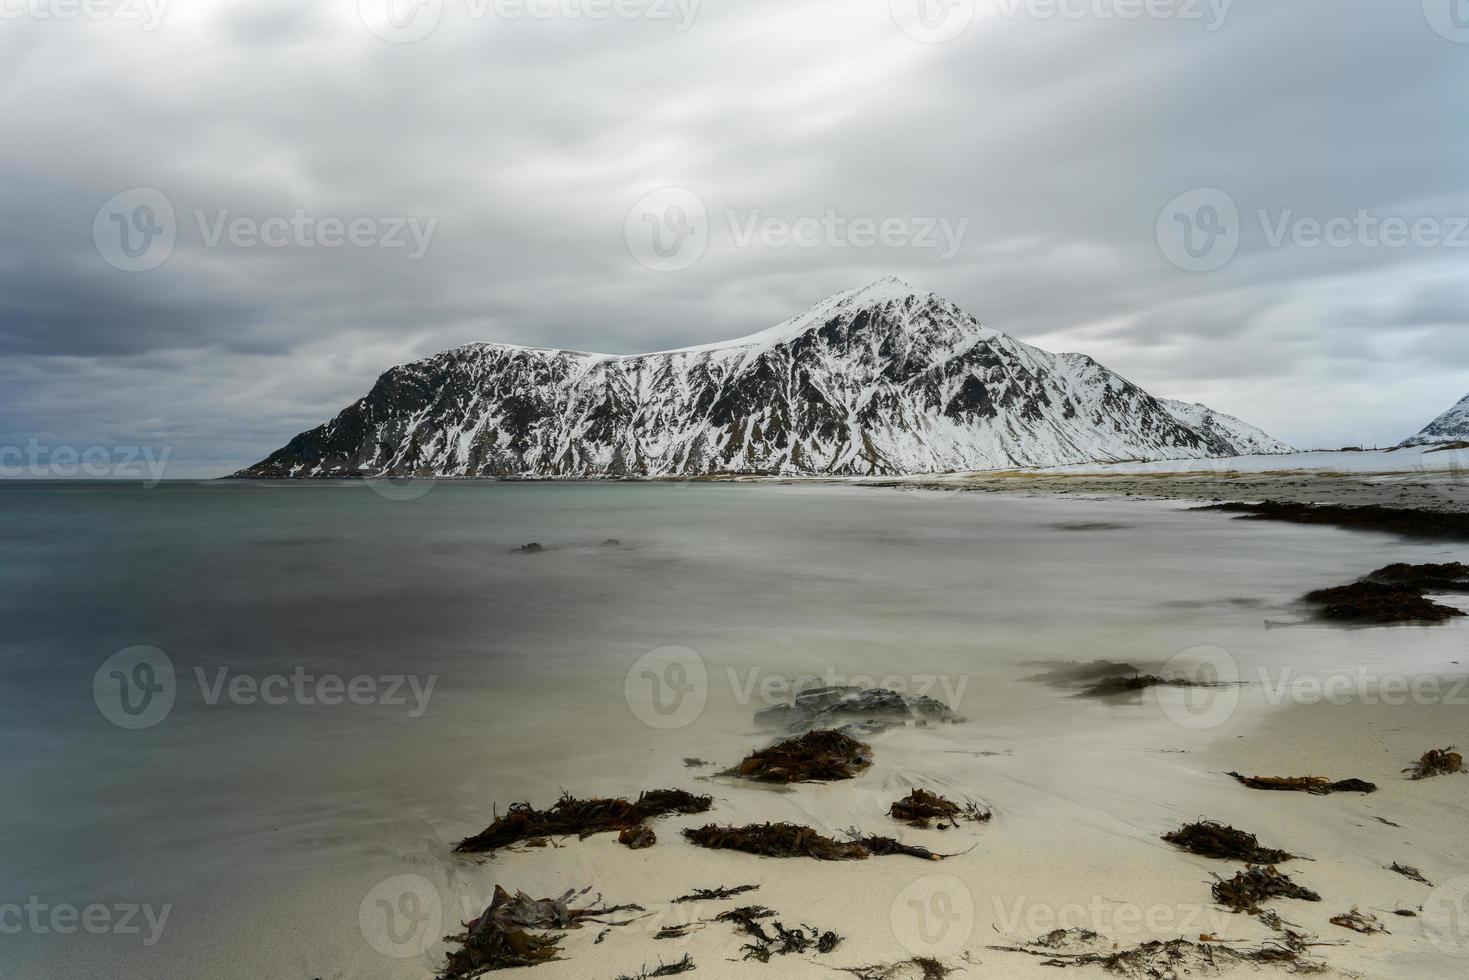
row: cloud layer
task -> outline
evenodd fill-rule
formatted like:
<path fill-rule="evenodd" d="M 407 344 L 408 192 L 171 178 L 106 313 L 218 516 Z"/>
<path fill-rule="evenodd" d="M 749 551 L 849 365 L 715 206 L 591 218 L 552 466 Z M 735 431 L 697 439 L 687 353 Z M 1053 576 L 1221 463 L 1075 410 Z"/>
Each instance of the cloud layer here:
<path fill-rule="evenodd" d="M 1345 17 L 1337 0 L 804 0 L 346 0 L 307 5 L 277 0 L 97 0 L 89 17 L 55 0 L 0 0 L 0 101 L 7 141 L 0 172 L 0 445 L 171 447 L 170 476 L 216 475 L 259 458 L 363 393 L 387 366 L 475 340 L 633 353 L 722 339 L 765 328 L 828 294 L 892 273 L 950 297 L 991 325 L 1052 350 L 1083 350 L 1158 394 L 1205 401 L 1301 446 L 1397 442 L 1469 392 L 1469 188 L 1464 177 L 1469 38 L 1436 2 L 1363 5 Z M 657 272 L 638 261 L 636 202 L 665 187 L 691 190 L 707 214 L 707 246 L 686 269 Z M 120 234 L 151 241 L 98 210 L 130 188 L 156 189 L 173 209 L 174 244 L 156 269 L 125 272 Z M 1179 214 L 1169 204 L 1201 188 L 1238 211 L 1218 242 L 1193 197 Z M 1229 260 L 1208 272 L 1185 271 L 1174 235 L 1187 233 Z M 956 250 L 922 246 L 915 228 L 965 227 Z M 748 230 L 812 229 L 809 241 Z M 1405 244 L 1384 233 L 1395 218 L 1409 229 Z M 408 247 L 388 247 L 395 221 Z"/>

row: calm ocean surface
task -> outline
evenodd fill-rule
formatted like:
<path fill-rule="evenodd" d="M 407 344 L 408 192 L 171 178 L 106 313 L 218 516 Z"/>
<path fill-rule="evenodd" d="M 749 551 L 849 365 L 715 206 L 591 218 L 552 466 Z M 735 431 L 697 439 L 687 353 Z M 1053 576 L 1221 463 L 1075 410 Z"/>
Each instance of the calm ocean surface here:
<path fill-rule="evenodd" d="M 0 902 L 38 908 L 40 925 L 0 935 L 0 976 L 125 978 L 423 976 L 440 949 L 408 963 L 380 956 L 358 933 L 358 906 L 373 883 L 408 867 L 430 877 L 449 874 L 449 843 L 488 824 L 492 807 L 525 797 L 546 804 L 563 788 L 619 794 L 678 779 L 683 755 L 729 759 L 731 738 L 750 735 L 750 715 L 785 678 L 808 674 L 942 683 L 983 730 L 1084 731 L 1099 719 L 1147 710 L 1138 705 L 1083 706 L 1024 678 L 1028 661 L 1113 659 L 1156 663 L 1201 643 L 1225 648 L 1245 663 L 1297 663 L 1443 661 L 1448 632 L 1263 628 L 1300 618 L 1290 601 L 1309 588 L 1346 581 L 1390 560 L 1433 560 L 1444 548 L 1334 530 L 1239 522 L 1170 504 L 904 492 L 827 486 L 445 483 L 414 500 L 391 500 L 362 485 L 168 484 L 158 485 L 0 483 L 0 664 Z M 704 667 L 703 711 L 679 729 L 659 729 L 625 696 L 630 671 L 649 650 L 687 647 Z M 52 909 L 102 905 L 116 927 L 124 905 L 169 910 L 161 925 L 67 931 Z"/>

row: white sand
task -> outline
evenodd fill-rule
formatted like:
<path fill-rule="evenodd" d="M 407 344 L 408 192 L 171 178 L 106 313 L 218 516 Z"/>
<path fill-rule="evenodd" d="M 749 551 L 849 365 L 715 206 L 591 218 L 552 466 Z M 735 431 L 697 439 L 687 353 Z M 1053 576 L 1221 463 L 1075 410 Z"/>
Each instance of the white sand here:
<path fill-rule="evenodd" d="M 1056 704 L 1032 725 L 995 731 L 982 723 L 893 731 L 874 739 L 876 767 L 851 782 L 775 789 L 716 779 L 701 784 L 718 799 L 712 815 L 655 821 L 659 844 L 635 853 L 605 835 L 552 849 L 505 853 L 486 863 L 459 860 L 453 876 L 466 909 L 478 911 L 497 882 L 543 897 L 591 882 L 611 903 L 642 903 L 654 914 L 595 943 L 597 925 L 569 933 L 565 961 L 535 968 L 541 978 L 609 978 L 692 954 L 700 977 L 833 977 L 832 967 L 852 967 L 937 952 L 972 976 L 1055 977 L 1037 958 L 985 948 L 1071 926 L 1093 929 L 1121 945 L 1206 934 L 1248 945 L 1270 935 L 1255 919 L 1226 912 L 1209 901 L 1211 872 L 1230 876 L 1238 865 L 1188 855 L 1159 840 L 1159 835 L 1197 817 L 1216 818 L 1259 834 L 1262 843 L 1313 857 L 1283 869 L 1324 896 L 1324 902 L 1275 901 L 1283 918 L 1337 945 L 1317 950 L 1319 960 L 1368 977 L 1462 977 L 1464 960 L 1425 939 L 1424 920 L 1389 916 L 1390 909 L 1422 906 L 1431 890 L 1384 869 L 1395 860 L 1418 866 L 1438 885 L 1469 873 L 1462 837 L 1469 811 L 1469 776 L 1410 782 L 1398 771 L 1426 749 L 1462 741 L 1469 715 L 1464 706 L 1404 707 L 1357 704 L 1265 709 L 1252 688 L 1228 723 L 1202 734 L 1175 725 L 1158 704 L 1186 696 L 1178 691 L 1148 692 L 1137 705 L 1110 706 L 1056 692 Z M 677 833 L 709 820 L 730 824 L 790 819 L 833 834 L 854 824 L 944 851 L 974 851 L 936 864 L 900 856 L 845 863 L 769 859 L 696 849 Z M 742 940 L 729 925 L 709 922 L 683 940 L 653 941 L 659 928 L 701 919 L 746 902 L 779 910 L 786 924 L 809 923 L 847 937 L 831 955 L 781 958 L 767 967 L 739 961 Z M 954 796 L 977 795 L 996 810 L 992 823 L 958 831 L 911 831 L 882 816 L 914 784 Z M 1382 787 L 1376 795 L 1314 796 L 1250 791 L 1221 774 L 1231 768 L 1249 773 L 1366 778 Z M 758 883 L 761 890 L 729 902 L 673 905 L 668 901 L 695 888 Z M 1358 936 L 1326 921 L 1356 906 L 1379 915 L 1392 935 Z M 417 962 L 421 974 L 440 962 L 441 944 Z M 666 782 L 688 785 L 688 778 L 670 770 Z M 1403 825 L 1399 830 L 1370 819 L 1376 814 Z M 1105 976 L 1097 966 L 1067 975 Z"/>

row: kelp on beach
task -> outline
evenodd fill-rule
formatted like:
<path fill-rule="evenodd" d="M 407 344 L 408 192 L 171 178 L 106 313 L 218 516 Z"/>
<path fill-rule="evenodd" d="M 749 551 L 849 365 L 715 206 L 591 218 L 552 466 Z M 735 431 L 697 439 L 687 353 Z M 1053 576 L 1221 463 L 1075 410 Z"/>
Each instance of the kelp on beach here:
<path fill-rule="evenodd" d="M 749 754 L 734 772 L 741 777 L 765 782 L 786 783 L 845 780 L 852 778 L 872 765 L 872 752 L 869 746 L 841 732 L 830 730 L 817 730 Z"/>
<path fill-rule="evenodd" d="M 1245 776 L 1237 772 L 1232 771 L 1227 774 L 1248 788 L 1266 791 L 1303 792 L 1314 795 L 1326 795 L 1343 792 L 1352 792 L 1368 794 L 1377 792 L 1377 786 L 1370 782 L 1355 778 L 1351 778 L 1334 782 L 1323 776 L 1283 777 L 1259 776 Z"/>
<path fill-rule="evenodd" d="M 549 837 L 574 835 L 583 838 L 604 832 L 625 831 L 637 827 L 651 818 L 673 814 L 692 814 L 705 812 L 712 808 L 713 797 L 696 795 L 680 790 L 652 790 L 642 793 L 634 803 L 622 798 L 580 800 L 567 793 L 548 810 L 540 811 L 527 802 L 512 804 L 506 814 L 498 817 L 484 831 L 460 842 L 454 850 L 463 853 L 487 853 L 520 842 Z"/>
<path fill-rule="evenodd" d="M 920 829 L 927 829 L 936 822 L 939 829 L 948 829 L 957 827 L 960 820 L 975 822 L 988 822 L 993 814 L 972 800 L 961 805 L 937 794 L 916 787 L 909 795 L 893 803 L 888 814 L 899 821 Z"/>
<path fill-rule="evenodd" d="M 1469 513 L 1448 512 L 1372 505 L 1362 506 L 1265 501 L 1258 503 L 1232 502 L 1208 505 L 1197 509 L 1237 513 L 1244 519 L 1328 525 L 1349 529 L 1394 532 L 1405 536 L 1469 540 Z"/>
<path fill-rule="evenodd" d="M 1198 821 L 1164 835 L 1162 839 L 1192 853 L 1207 857 L 1245 861 L 1262 864 L 1273 864 L 1292 859 L 1295 855 L 1283 850 L 1261 846 L 1255 835 L 1215 821 Z"/>
<path fill-rule="evenodd" d="M 1424 754 L 1417 763 L 1403 771 L 1409 773 L 1411 779 L 1416 781 L 1441 775 L 1457 774 L 1464 771 L 1463 757 L 1451 747 L 1431 750 Z"/>
<path fill-rule="evenodd" d="M 1229 879 L 1218 879 L 1212 887 L 1213 898 L 1218 902 L 1237 912 L 1260 913 L 1259 903 L 1277 898 L 1298 899 L 1313 902 L 1321 902 L 1321 896 L 1312 890 L 1300 885 L 1273 866 L 1256 866 L 1252 865 Z"/>
<path fill-rule="evenodd" d="M 596 922 L 610 926 L 626 925 L 631 919 L 609 922 L 600 917 L 621 913 L 646 911 L 637 905 L 572 907 L 571 902 L 591 890 L 569 891 L 559 898 L 533 899 L 521 891 L 512 896 L 497 884 L 490 904 L 481 915 L 465 924 L 466 932 L 448 938 L 461 944 L 461 948 L 450 953 L 440 976 L 446 980 L 474 977 L 491 970 L 537 965 L 558 959 L 562 930 L 575 929 L 587 922 Z"/>

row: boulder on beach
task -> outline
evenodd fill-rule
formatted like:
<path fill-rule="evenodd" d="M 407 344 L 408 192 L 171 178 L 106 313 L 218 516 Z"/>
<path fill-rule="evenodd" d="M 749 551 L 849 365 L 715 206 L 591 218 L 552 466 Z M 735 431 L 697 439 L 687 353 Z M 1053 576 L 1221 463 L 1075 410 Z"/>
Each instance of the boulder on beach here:
<path fill-rule="evenodd" d="M 868 731 L 911 724 L 919 725 L 934 722 L 952 723 L 959 720 L 953 709 L 939 700 L 923 695 L 908 695 L 884 688 L 864 688 L 849 686 L 839 686 L 809 690 L 797 695 L 792 703 L 771 706 L 757 711 L 754 717 L 755 725 L 762 730 L 795 733 L 850 724 L 864 724 Z"/>

